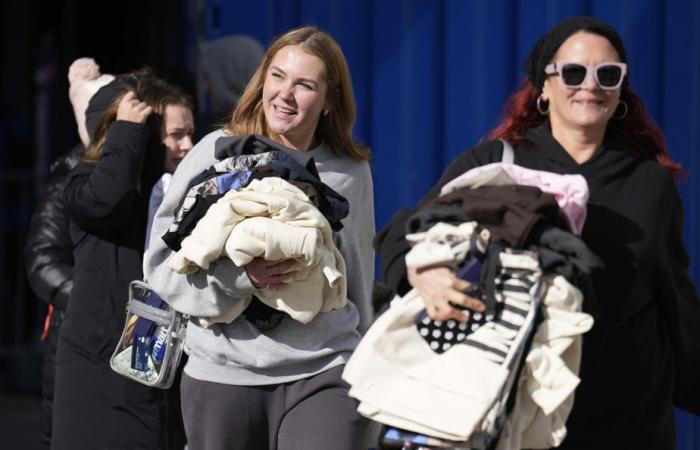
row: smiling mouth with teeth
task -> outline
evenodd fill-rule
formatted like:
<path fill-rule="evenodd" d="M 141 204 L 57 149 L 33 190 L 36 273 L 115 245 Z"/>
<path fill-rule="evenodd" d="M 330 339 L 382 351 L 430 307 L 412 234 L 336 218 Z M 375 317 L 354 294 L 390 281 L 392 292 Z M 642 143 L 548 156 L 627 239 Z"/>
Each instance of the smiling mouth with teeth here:
<path fill-rule="evenodd" d="M 599 106 L 603 104 L 604 103 L 603 101 L 595 100 L 578 100 L 573 103 L 576 103 L 584 105 L 595 105 Z"/>
<path fill-rule="evenodd" d="M 286 114 L 294 114 L 295 112 L 294 110 L 278 106 L 274 106 L 275 110 Z"/>

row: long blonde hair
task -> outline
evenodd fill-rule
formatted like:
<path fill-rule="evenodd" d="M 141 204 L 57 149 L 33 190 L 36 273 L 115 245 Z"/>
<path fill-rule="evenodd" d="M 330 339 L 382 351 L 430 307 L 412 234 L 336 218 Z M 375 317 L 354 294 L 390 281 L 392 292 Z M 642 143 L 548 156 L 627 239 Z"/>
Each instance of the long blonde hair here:
<path fill-rule="evenodd" d="M 295 45 L 301 46 L 305 51 L 320 58 L 325 66 L 325 80 L 328 86 L 326 100 L 330 106 L 328 115 L 320 115 L 315 134 L 338 154 L 346 154 L 358 160 L 370 160 L 370 150 L 352 139 L 352 130 L 356 117 L 356 109 L 350 74 L 345 57 L 338 43 L 328 34 L 315 27 L 306 26 L 289 31 L 277 39 L 271 44 L 241 97 L 231 119 L 224 128 L 231 135 L 258 134 L 278 140 L 276 135 L 269 129 L 266 123 L 262 106 L 262 98 L 263 88 L 269 65 L 279 50 L 286 46 Z"/>
<path fill-rule="evenodd" d="M 150 68 L 146 67 L 130 73 L 118 76 L 109 86 L 114 87 L 116 95 L 114 99 L 105 110 L 97 121 L 92 141 L 80 159 L 85 162 L 98 162 L 101 158 L 107 134 L 112 123 L 116 121 L 118 107 L 124 95 L 132 90 L 140 100 L 152 107 L 153 111 L 146 123 L 149 127 L 151 132 L 151 139 L 156 142 L 161 142 L 163 137 L 164 115 L 166 106 L 172 104 L 181 105 L 191 110 L 193 106 L 192 99 L 179 88 L 156 76 Z"/>

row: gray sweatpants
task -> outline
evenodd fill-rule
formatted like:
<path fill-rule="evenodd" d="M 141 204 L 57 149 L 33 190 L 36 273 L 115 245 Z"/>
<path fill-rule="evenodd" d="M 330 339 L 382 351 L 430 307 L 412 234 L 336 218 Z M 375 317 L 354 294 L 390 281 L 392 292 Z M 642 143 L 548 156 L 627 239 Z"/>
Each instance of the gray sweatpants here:
<path fill-rule="evenodd" d="M 349 386 L 341 379 L 342 365 L 312 377 L 284 384 L 260 386 L 235 386 L 195 380 L 184 373 L 181 384 L 182 408 L 189 450 L 355 450 L 366 449 L 369 421 L 356 413 L 357 401 L 347 396 Z"/>

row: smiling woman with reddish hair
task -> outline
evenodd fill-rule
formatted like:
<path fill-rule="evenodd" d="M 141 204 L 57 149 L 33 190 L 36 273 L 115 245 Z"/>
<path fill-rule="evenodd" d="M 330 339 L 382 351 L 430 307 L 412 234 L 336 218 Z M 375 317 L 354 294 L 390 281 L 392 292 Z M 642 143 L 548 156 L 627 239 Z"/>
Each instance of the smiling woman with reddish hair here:
<path fill-rule="evenodd" d="M 683 173 L 681 166 L 671 160 L 661 132 L 646 113 L 641 101 L 629 86 L 630 69 L 620 35 L 609 25 L 592 17 L 571 17 L 560 22 L 540 39 L 523 64 L 528 78 L 507 103 L 504 117 L 486 141 L 457 157 L 420 204 L 435 198 L 446 183 L 474 167 L 503 161 L 503 139 L 513 145 L 515 165 L 558 174 L 581 174 L 587 181 L 590 195 L 582 239 L 603 260 L 605 268 L 594 274 L 584 308 L 596 318 L 592 330 L 584 336 L 580 378 L 562 449 L 675 449 L 673 405 L 700 414 L 700 301 L 688 274 L 688 260 L 683 242 L 683 207 L 674 183 Z M 432 267 L 423 271 L 407 270 L 403 259 L 409 247 L 404 238 L 406 221 L 413 209 L 398 212 L 377 238 L 384 281 L 401 295 L 414 286 L 424 299 L 429 315 L 435 319 L 460 318 L 455 303 L 478 309 L 461 290 L 463 282 L 448 267 Z"/>

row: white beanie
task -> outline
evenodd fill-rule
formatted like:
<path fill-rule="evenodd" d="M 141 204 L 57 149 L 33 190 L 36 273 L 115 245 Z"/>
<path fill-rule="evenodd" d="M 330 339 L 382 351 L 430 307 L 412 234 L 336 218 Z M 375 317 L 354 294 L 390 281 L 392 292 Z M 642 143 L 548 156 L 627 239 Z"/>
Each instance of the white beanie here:
<path fill-rule="evenodd" d="M 73 62 L 69 68 L 68 75 L 68 79 L 70 84 L 69 91 L 69 97 L 73 107 L 80 138 L 86 148 L 90 142 L 90 138 L 86 129 L 85 113 L 89 102 L 93 95 L 103 86 L 114 80 L 115 76 L 107 74 L 102 75 L 99 70 L 99 67 L 92 58 L 79 58 Z"/>

